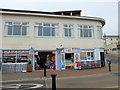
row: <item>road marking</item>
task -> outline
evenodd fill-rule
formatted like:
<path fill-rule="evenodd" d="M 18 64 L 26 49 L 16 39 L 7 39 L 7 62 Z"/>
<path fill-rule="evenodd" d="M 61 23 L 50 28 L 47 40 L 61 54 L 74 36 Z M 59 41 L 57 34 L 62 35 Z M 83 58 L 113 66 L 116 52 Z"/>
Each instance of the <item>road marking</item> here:
<path fill-rule="evenodd" d="M 84 78 L 92 76 L 92 77 L 97 76 L 101 77 L 101 75 L 111 75 L 111 73 L 104 73 L 100 74 L 95 74 L 82 76 L 69 77 L 63 77 L 57 78 L 58 80 L 61 79 L 69 79 L 80 78 Z"/>
<path fill-rule="evenodd" d="M 0 86 L 0 88 L 13 88 L 13 89 L 19 89 L 21 86 L 29 86 L 26 88 L 25 89 L 35 89 L 35 88 L 40 88 L 41 87 L 44 86 L 43 84 L 34 84 L 34 83 L 6 84 L 6 85 L 2 85 L 2 86 Z M 23 89 L 24 89 L 24 88 Z"/>
<path fill-rule="evenodd" d="M 0 81 L 2 83 L 7 83 L 12 82 L 16 82 L 29 81 L 33 81 L 42 80 L 44 79 L 25 79 L 21 80 L 14 80 L 4 81 Z"/>
<path fill-rule="evenodd" d="M 110 86 L 108 87 L 103 87 L 106 88 L 120 88 L 120 86 Z"/>

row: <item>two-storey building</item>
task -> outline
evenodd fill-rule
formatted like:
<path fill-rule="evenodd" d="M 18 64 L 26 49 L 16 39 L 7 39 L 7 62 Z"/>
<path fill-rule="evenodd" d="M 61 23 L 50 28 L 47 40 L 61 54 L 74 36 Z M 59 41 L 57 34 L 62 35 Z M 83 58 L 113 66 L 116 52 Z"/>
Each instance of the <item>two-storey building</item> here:
<path fill-rule="evenodd" d="M 45 63 L 47 63 L 49 69 L 50 68 L 54 68 L 54 67 L 58 70 L 70 68 L 77 68 L 76 61 L 80 61 L 88 66 L 89 62 L 93 62 L 97 63 L 98 59 L 100 62 L 100 68 L 102 63 L 103 67 L 105 62 L 104 57 L 104 42 L 102 38 L 102 28 L 105 24 L 105 20 L 101 18 L 96 17 L 82 16 L 81 14 L 81 10 L 67 11 L 46 12 L 40 11 L 19 10 L 7 9 L 1 9 L 0 14 L 0 46 L 2 57 L 2 62 L 5 63 L 10 63 L 29 62 L 31 61 L 30 48 L 33 48 L 34 52 L 34 66 L 39 65 L 39 67 L 43 68 Z"/>

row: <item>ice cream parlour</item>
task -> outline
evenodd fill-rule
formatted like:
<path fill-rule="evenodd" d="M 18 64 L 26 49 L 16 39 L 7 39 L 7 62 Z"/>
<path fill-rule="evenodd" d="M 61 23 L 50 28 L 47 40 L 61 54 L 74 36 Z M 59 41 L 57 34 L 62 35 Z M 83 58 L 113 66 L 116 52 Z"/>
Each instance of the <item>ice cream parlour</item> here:
<path fill-rule="evenodd" d="M 93 49 L 88 49 L 72 48 L 61 48 L 60 51 L 57 56 L 56 63 L 56 70 L 60 70 L 73 69 L 77 69 L 81 70 L 90 68 L 93 69 L 91 68 L 96 68 L 100 67 L 105 66 L 104 61 L 105 63 L 104 54 L 104 49 L 97 48 Z"/>

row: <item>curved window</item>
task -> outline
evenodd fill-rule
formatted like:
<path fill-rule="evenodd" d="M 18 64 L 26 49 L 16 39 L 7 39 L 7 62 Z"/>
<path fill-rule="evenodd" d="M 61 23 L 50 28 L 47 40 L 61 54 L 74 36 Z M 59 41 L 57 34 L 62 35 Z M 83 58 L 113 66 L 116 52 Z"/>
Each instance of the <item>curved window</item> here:
<path fill-rule="evenodd" d="M 97 26 L 97 36 L 98 38 L 102 38 L 102 27 L 101 26 Z"/>

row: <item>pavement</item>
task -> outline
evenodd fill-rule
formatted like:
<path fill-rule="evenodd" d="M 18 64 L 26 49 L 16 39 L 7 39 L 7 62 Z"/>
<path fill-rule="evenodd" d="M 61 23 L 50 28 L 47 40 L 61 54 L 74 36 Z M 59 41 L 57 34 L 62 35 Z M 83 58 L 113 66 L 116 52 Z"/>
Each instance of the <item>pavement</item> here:
<path fill-rule="evenodd" d="M 47 79 L 51 78 L 51 74 L 56 74 L 57 76 L 55 77 L 60 78 L 65 78 L 72 77 L 85 76 L 98 74 L 113 73 L 118 73 L 118 65 L 113 63 L 112 65 L 111 63 L 112 70 L 110 73 L 108 69 L 108 64 L 106 67 L 98 68 L 91 69 L 77 70 L 73 69 L 63 70 L 53 70 L 47 69 L 46 78 L 44 75 L 44 70 L 39 70 L 32 72 L 26 72 L 12 73 L 2 73 L 2 78 L 1 82 L 10 81 L 20 80 L 24 80 L 39 79 Z"/>

